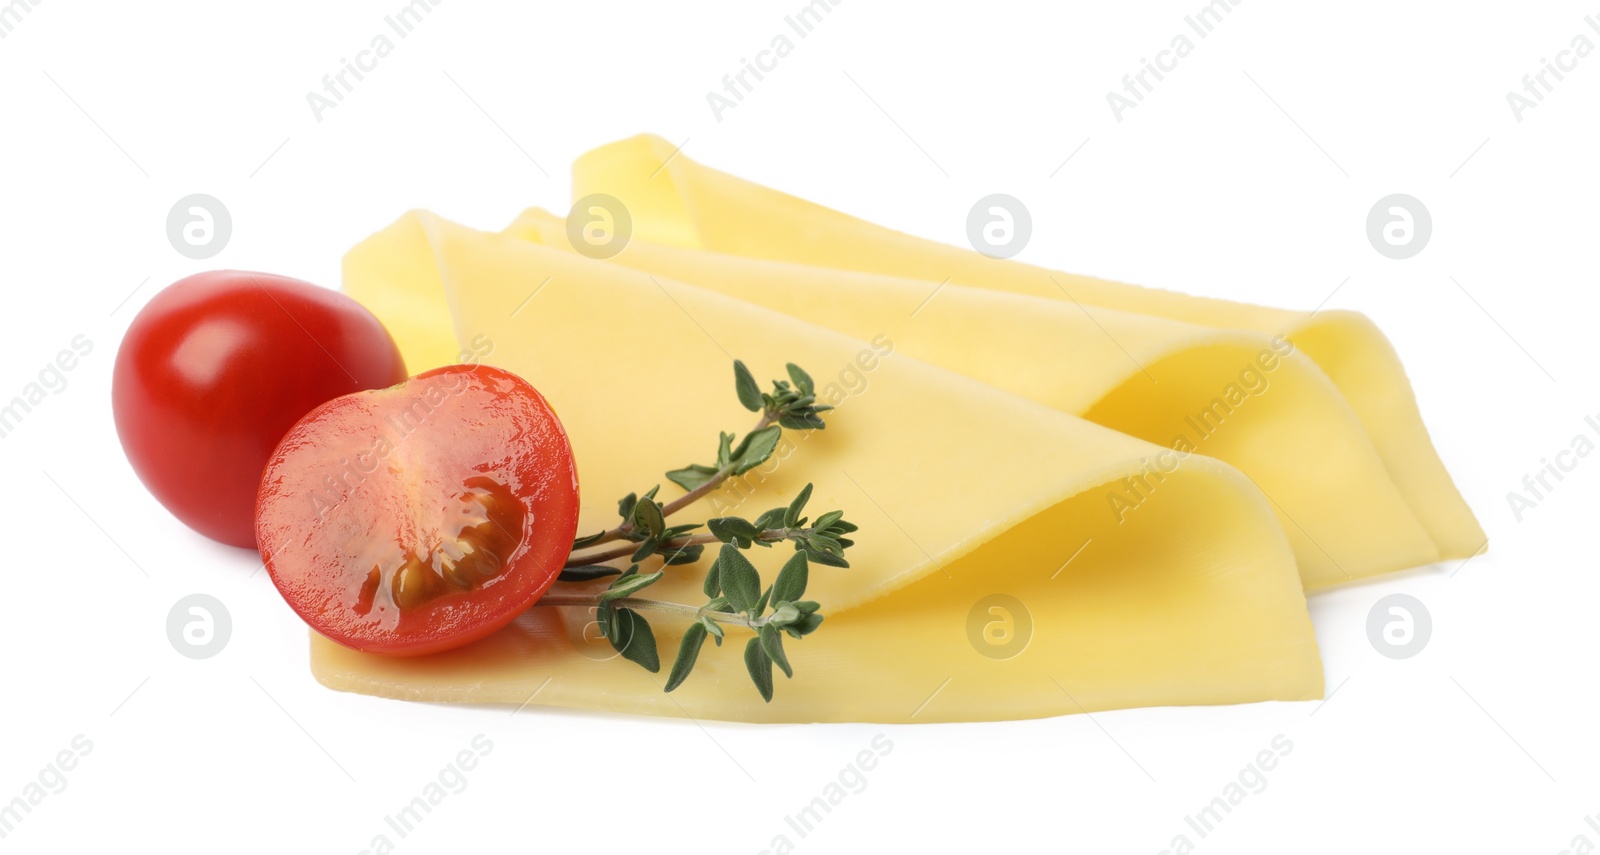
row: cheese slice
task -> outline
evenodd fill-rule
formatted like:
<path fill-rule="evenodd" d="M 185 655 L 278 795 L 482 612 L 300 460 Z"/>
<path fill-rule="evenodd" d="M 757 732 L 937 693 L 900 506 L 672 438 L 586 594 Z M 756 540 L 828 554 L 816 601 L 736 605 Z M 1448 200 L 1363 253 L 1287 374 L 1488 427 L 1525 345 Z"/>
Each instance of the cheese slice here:
<path fill-rule="evenodd" d="M 1259 336 L 1263 341 L 1282 334 L 1319 367 L 1347 400 L 1397 490 L 1443 559 L 1467 557 L 1486 547 L 1486 536 L 1454 485 L 1431 442 L 1398 357 L 1384 335 L 1364 315 L 1341 311 L 1292 312 L 1185 295 L 1053 271 L 1009 260 L 999 260 L 887 229 L 697 164 L 660 137 L 642 135 L 595 149 L 573 165 L 575 197 L 604 192 L 623 200 L 631 214 L 634 236 L 651 242 L 751 257 L 868 272 L 934 283 L 947 283 L 1067 302 L 1093 310 L 1114 310 Z M 1355 493 L 1327 497 L 1343 506 L 1375 500 L 1371 494 Z M 1397 551 L 1393 566 L 1419 561 L 1416 552 Z M 1343 465 L 1326 453 L 1304 463 L 1319 466 Z M 1082 371 L 1081 363 L 1061 364 L 1062 372 Z M 1302 543 L 1301 558 L 1312 559 Z"/>
<path fill-rule="evenodd" d="M 1226 464 L 1197 454 L 1159 481 L 1137 512 L 1119 520 L 1105 498 L 1160 448 L 908 357 L 892 337 L 854 338 L 712 291 L 509 236 L 478 232 L 415 212 L 354 249 L 345 261 L 345 287 L 395 333 L 410 366 L 420 369 L 468 355 L 519 373 L 541 390 L 563 419 L 576 454 L 583 495 L 582 531 L 613 525 L 616 497 L 659 483 L 663 470 L 712 458 L 718 431 L 747 429 L 750 416 L 732 397 L 730 361 L 741 357 L 759 377 L 778 376 L 790 360 L 811 371 L 823 401 L 836 405 L 823 432 L 787 433 L 773 460 L 683 512 L 686 519 L 759 511 L 787 503 L 806 482 L 815 483 L 811 510 L 844 509 L 860 527 L 848 570 L 814 567 L 807 596 L 823 603 L 827 619 L 818 632 L 787 647 L 797 675 L 764 704 L 744 673 L 739 629 L 721 649 L 707 646 L 690 681 L 669 695 L 659 691 L 664 678 L 615 657 L 582 610 L 536 607 L 515 625 L 468 648 L 419 659 L 383 658 L 312 638 L 312 672 L 328 687 L 413 700 L 550 704 L 625 712 L 751 721 L 938 721 L 1011 719 L 1134 706 L 1312 699 L 1323 692 L 1321 667 L 1292 553 L 1270 505 L 1243 474 Z M 674 567 L 650 596 L 697 604 L 703 567 Z M 663 659 L 670 662 L 683 627 L 669 616 L 652 616 Z M 769 580 L 790 549 L 783 545 L 753 556 Z"/>
<path fill-rule="evenodd" d="M 1259 334 L 1225 330 L 1113 309 L 1086 310 L 1069 302 L 961 286 L 656 245 L 635 238 L 613 262 L 705 287 L 861 338 L 888 335 L 902 352 L 1049 406 L 1172 449 L 1150 459 L 1143 472 L 1157 474 L 1176 468 L 1194 451 L 1227 461 L 1251 477 L 1270 499 L 1296 553 L 1303 584 L 1310 590 L 1439 560 L 1437 547 L 1394 483 L 1355 412 L 1320 368 L 1285 339 L 1263 340 Z M 506 233 L 570 251 L 565 220 L 536 209 L 524 213 Z M 1120 519 L 1134 515 L 1155 488 L 1137 475 L 1106 496 L 1107 507 Z"/>

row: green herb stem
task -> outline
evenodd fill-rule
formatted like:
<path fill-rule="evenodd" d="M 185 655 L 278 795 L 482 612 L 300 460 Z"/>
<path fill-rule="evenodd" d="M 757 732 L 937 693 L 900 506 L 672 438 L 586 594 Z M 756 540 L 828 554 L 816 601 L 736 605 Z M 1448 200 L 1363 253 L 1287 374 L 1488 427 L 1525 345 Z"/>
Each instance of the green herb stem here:
<path fill-rule="evenodd" d="M 756 631 L 769 622 L 770 616 L 751 618 L 743 613 L 730 613 L 704 607 L 649 599 L 627 597 L 611 600 L 611 604 L 617 607 L 654 611 L 682 616 L 694 620 L 708 618 L 720 623 L 745 627 Z M 592 608 L 601 605 L 597 595 L 547 594 L 536 602 L 534 606 Z"/>
<path fill-rule="evenodd" d="M 721 468 L 704 484 L 667 503 L 662 506 L 662 516 L 669 516 L 687 507 L 720 487 L 734 472 L 732 465 Z M 633 532 L 633 524 L 625 523 L 605 532 L 588 546 L 595 546 L 625 538 Z M 765 410 L 756 425 L 750 432 L 758 431 L 774 423 L 776 419 L 775 414 L 770 410 Z M 625 555 L 632 553 L 631 549 L 620 554 Z"/>
<path fill-rule="evenodd" d="M 664 516 L 668 516 L 692 504 L 721 486 L 734 472 L 732 465 L 722 468 L 706 483 L 665 504 L 662 509 Z M 770 425 L 775 421 L 774 414 L 769 410 L 764 411 L 760 419 L 750 432 L 754 433 Z"/>
<path fill-rule="evenodd" d="M 636 546 L 629 545 L 600 552 L 583 555 L 571 555 L 564 566 L 568 568 L 590 566 L 617 559 L 630 557 L 636 550 Z M 674 539 L 661 543 L 657 549 L 658 553 L 667 554 L 692 545 L 718 543 L 719 539 L 714 534 L 701 534 Z M 776 528 L 762 531 L 757 538 L 765 542 L 779 542 L 794 536 L 804 536 L 814 532 L 811 528 Z"/>

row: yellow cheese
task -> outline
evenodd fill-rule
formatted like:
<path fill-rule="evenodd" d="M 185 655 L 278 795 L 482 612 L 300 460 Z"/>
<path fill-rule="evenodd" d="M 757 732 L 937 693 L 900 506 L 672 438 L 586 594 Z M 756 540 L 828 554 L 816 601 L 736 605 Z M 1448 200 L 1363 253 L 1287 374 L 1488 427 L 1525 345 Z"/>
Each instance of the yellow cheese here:
<path fill-rule="evenodd" d="M 757 258 L 860 271 L 935 283 L 943 282 L 1173 320 L 1238 333 L 1254 333 L 1261 341 L 1283 333 L 1326 374 L 1348 402 L 1394 486 L 1443 559 L 1473 555 L 1486 545 L 1485 535 L 1452 482 L 1429 439 L 1405 374 L 1391 345 L 1365 316 L 1343 310 L 1300 313 L 1190 296 L 1051 271 L 905 235 L 722 173 L 694 162 L 665 140 L 647 134 L 604 146 L 583 156 L 574 165 L 574 196 L 603 193 L 622 199 L 631 212 L 634 236 L 652 242 Z M 1134 389 L 1108 405 L 1104 415 L 1115 418 L 1127 406 L 1143 405 Z M 1427 560 L 1415 550 L 1397 546 L 1393 567 Z M 1363 492 L 1339 495 L 1341 506 L 1385 500 Z M 1327 466 L 1343 465 L 1344 458 L 1325 453 L 1302 462 Z M 1082 371 L 1082 363 L 1061 363 L 1062 373 Z M 1318 552 L 1342 548 L 1323 541 Z M 1319 583 L 1327 576 L 1317 570 L 1311 580 Z M 1301 558 L 1311 558 L 1302 542 Z"/>
<path fill-rule="evenodd" d="M 1074 303 L 975 288 L 661 246 L 635 239 L 613 261 L 750 301 L 863 339 L 888 334 L 901 352 L 1173 450 L 1151 459 L 1148 471 L 1170 471 L 1195 452 L 1228 461 L 1250 476 L 1270 499 L 1295 550 L 1303 583 L 1310 590 L 1438 560 L 1436 546 L 1394 483 L 1353 410 L 1317 365 L 1286 341 L 1099 307 L 1092 316 Z M 559 248 L 571 249 L 564 220 L 537 209 L 524 213 L 506 233 Z M 1152 493 L 1137 479 L 1106 495 L 1107 507 L 1121 518 L 1133 515 Z"/>
<path fill-rule="evenodd" d="M 1161 449 L 908 357 L 890 335 L 863 341 L 701 288 L 508 236 L 479 233 L 424 214 L 410 214 L 354 250 L 346 260 L 345 287 L 389 326 L 415 370 L 454 360 L 463 349 L 524 376 L 549 398 L 570 434 L 582 482 L 584 532 L 612 525 L 616 497 L 658 483 L 663 470 L 712 457 L 718 430 L 746 430 L 751 416 L 733 399 L 730 362 L 741 357 L 759 377 L 778 376 L 787 360 L 808 368 L 832 411 L 826 431 L 790 434 L 771 462 L 683 512 L 686 520 L 733 512 L 749 515 L 785 503 L 807 482 L 815 482 L 812 510 L 844 509 L 860 526 L 849 569 L 814 568 L 808 597 L 823 602 L 827 620 L 818 632 L 787 647 L 797 674 L 764 705 L 743 672 L 740 631 L 730 630 L 731 645 L 706 649 L 690 681 L 669 696 L 659 691 L 663 678 L 614 657 L 580 610 L 537 608 L 511 628 L 468 648 L 422 659 L 393 659 L 358 653 L 314 637 L 311 662 L 317 679 L 334 688 L 417 700 L 553 704 L 626 712 L 754 721 L 937 721 L 1021 718 L 1133 706 L 1311 699 L 1322 694 L 1321 668 L 1291 550 L 1269 504 L 1240 472 L 1199 454 L 1152 482 L 1149 499 L 1119 522 L 1105 496 Z M 699 603 L 702 567 L 686 567 L 649 590 L 654 598 Z M 663 658 L 670 660 L 683 626 L 653 617 Z M 782 546 L 753 556 L 767 575 L 788 555 Z"/>

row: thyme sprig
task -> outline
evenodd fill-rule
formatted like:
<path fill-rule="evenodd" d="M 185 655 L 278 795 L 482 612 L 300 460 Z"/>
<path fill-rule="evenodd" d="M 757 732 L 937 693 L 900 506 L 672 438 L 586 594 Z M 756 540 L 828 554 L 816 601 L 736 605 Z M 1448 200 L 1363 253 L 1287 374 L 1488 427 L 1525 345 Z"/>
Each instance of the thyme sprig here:
<path fill-rule="evenodd" d="M 836 509 L 811 520 L 803 515 L 813 491 L 810 483 L 786 506 L 770 509 L 752 520 L 734 516 L 717 517 L 702 523 L 669 525 L 666 519 L 719 487 L 729 478 L 746 473 L 772 458 L 784 430 L 819 430 L 827 427 L 821 415 L 833 408 L 817 403 L 812 378 L 795 364 L 787 365 L 788 381 L 774 380 L 771 393 L 763 393 L 744 363 L 735 360 L 735 390 L 742 405 L 761 416 L 744 438 L 720 432 L 715 465 L 694 464 L 665 473 L 667 478 L 687 492 L 668 503 L 657 498 L 660 484 L 641 494 L 630 493 L 618 501 L 619 525 L 576 541 L 558 581 L 583 584 L 615 576 L 602 592 L 571 594 L 560 588 L 540 599 L 539 605 L 593 607 L 601 632 L 622 656 L 656 674 L 662 667 L 653 629 L 642 613 L 652 611 L 690 620 L 664 688 L 670 693 L 688 678 L 708 637 L 721 647 L 729 625 L 753 633 L 744 650 L 745 667 L 762 698 L 770 703 L 774 688 L 773 667 L 794 676 L 782 642 L 785 635 L 797 640 L 818 630 L 824 619 L 819 602 L 804 600 L 811 564 L 848 568 L 845 552 L 854 542 L 846 536 L 858 529 Z M 707 601 L 699 606 L 643 598 L 636 595 L 665 577 L 668 567 L 698 563 L 711 543 L 722 543 L 702 585 Z M 796 551 L 768 586 L 743 550 L 788 541 Z M 660 557 L 663 569 L 641 574 L 642 563 Z M 595 549 L 620 540 L 629 545 Z M 627 560 L 626 570 L 607 562 Z"/>

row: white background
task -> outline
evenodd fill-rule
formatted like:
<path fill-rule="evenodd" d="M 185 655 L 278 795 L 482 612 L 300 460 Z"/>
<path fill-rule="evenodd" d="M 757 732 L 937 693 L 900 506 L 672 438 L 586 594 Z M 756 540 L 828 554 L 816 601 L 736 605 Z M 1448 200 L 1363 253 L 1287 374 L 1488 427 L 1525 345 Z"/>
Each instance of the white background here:
<path fill-rule="evenodd" d="M 1104 97 L 1180 31 L 1203 2 L 910 4 L 845 0 L 736 108 L 715 120 L 705 94 L 773 38 L 802 0 L 702 3 L 443 2 L 342 104 L 316 121 L 305 96 L 380 31 L 402 0 L 130 3 L 47 0 L 0 40 L 0 317 L 0 400 L 18 393 L 78 333 L 95 344 L 69 382 L 0 442 L 6 551 L 0 802 L 18 794 L 79 733 L 94 749 L 0 845 L 20 851 L 357 852 L 479 732 L 493 751 L 396 851 L 620 849 L 757 853 L 785 832 L 800 852 L 1033 850 L 1155 853 L 1186 832 L 1199 852 L 1562 851 L 1599 809 L 1594 534 L 1600 460 L 1586 460 L 1519 523 L 1505 497 L 1600 412 L 1593 376 L 1599 57 L 1588 57 L 1518 122 L 1504 96 L 1583 31 L 1595 4 L 1243 3 L 1119 124 Z M 145 494 L 122 457 L 110 421 L 109 372 L 122 330 L 162 284 L 213 266 L 268 270 L 336 286 L 341 252 L 412 206 L 495 229 L 529 203 L 566 211 L 569 160 L 590 147 L 644 130 L 684 142 L 688 157 L 906 231 L 962 244 L 968 207 L 987 193 L 1013 193 L 1033 211 L 1026 261 L 1184 291 L 1305 309 L 1321 304 L 1370 313 L 1400 349 L 1439 449 L 1492 538 L 1489 553 L 1312 597 L 1331 695 L 1327 702 L 1129 711 L 1016 723 L 924 726 L 733 726 L 555 711 L 413 705 L 327 691 L 308 674 L 305 631 L 249 555 L 193 536 Z M 234 636 L 223 654 L 201 663 L 177 656 L 164 635 L 168 608 L 190 592 L 212 593 L 233 613 Z M 1363 234 L 1368 208 L 1395 191 L 1420 197 L 1434 216 L 1432 243 L 1408 262 L 1380 257 Z M 186 260 L 165 239 L 167 209 L 188 193 L 212 193 L 233 212 L 232 243 L 211 261 Z M 1433 639 L 1417 658 L 1393 662 L 1374 651 L 1364 629 L 1370 605 L 1393 591 L 1416 595 L 1433 614 Z M 895 746 L 866 782 L 803 840 L 784 824 L 881 732 Z M 1280 733 L 1295 746 L 1267 781 L 1203 840 L 1184 824 Z"/>

